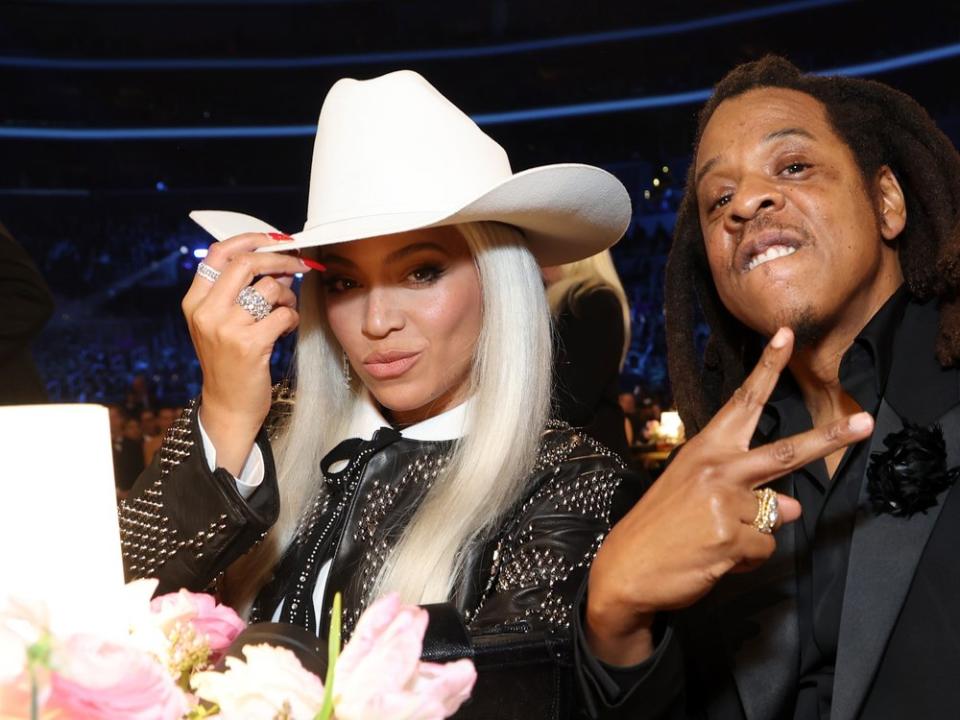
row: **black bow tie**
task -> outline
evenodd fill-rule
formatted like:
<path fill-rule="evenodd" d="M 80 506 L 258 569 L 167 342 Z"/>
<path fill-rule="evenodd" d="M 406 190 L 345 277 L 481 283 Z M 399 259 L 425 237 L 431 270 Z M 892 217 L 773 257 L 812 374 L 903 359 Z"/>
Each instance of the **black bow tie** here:
<path fill-rule="evenodd" d="M 343 441 L 336 446 L 321 460 L 320 467 L 328 485 L 338 490 L 342 490 L 347 479 L 356 467 L 364 465 L 373 455 L 402 438 L 400 432 L 390 427 L 380 427 L 369 441 L 358 438 L 350 438 Z M 338 463 L 343 463 L 343 468 L 334 472 L 330 468 Z"/>

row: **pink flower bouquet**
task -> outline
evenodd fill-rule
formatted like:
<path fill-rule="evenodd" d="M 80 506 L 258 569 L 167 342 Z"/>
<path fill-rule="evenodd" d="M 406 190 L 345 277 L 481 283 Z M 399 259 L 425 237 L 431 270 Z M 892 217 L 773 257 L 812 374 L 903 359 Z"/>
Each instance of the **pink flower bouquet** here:
<path fill-rule="evenodd" d="M 477 675 L 469 659 L 441 665 L 419 661 L 428 618 L 424 609 L 401 604 L 396 594 L 375 601 L 360 618 L 353 638 L 339 654 L 339 596 L 335 604 L 330 643 L 330 670 L 325 681 L 305 670 L 291 651 L 266 645 L 246 645 L 242 658 L 226 657 L 223 672 L 212 668 L 245 626 L 236 613 L 210 596 L 182 591 L 150 600 L 156 581 L 139 581 L 128 585 L 121 632 L 112 638 L 79 633 L 62 638 L 52 637 L 45 614 L 9 601 L 0 607 L 0 720 L 30 719 L 87 720 L 197 720 L 201 718 L 291 720 L 441 720 L 454 713 L 469 696 Z"/>

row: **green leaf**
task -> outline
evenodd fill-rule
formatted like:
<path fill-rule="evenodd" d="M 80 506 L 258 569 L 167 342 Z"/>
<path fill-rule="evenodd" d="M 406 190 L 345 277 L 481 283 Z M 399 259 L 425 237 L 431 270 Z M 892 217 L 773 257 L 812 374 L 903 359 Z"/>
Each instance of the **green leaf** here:
<path fill-rule="evenodd" d="M 325 683 L 323 704 L 320 711 L 316 716 L 314 720 L 330 720 L 333 713 L 333 690 L 335 670 L 335 666 L 338 659 L 341 647 L 341 595 L 338 591 L 334 597 L 330 631 L 328 641 L 328 665 Z"/>

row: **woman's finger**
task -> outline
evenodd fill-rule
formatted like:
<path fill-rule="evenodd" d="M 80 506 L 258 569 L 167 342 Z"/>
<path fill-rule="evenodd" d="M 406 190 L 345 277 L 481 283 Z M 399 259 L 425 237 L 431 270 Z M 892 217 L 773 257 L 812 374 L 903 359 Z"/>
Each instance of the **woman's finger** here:
<path fill-rule="evenodd" d="M 873 419 L 867 412 L 861 412 L 810 430 L 751 450 L 738 459 L 736 472 L 730 472 L 731 476 L 741 479 L 743 485 L 752 489 L 796 470 L 817 459 L 825 457 L 849 445 L 869 437 L 873 429 Z"/>
<path fill-rule="evenodd" d="M 290 307 L 295 309 L 297 305 L 297 296 L 286 284 L 282 282 L 282 278 L 270 276 L 261 277 L 252 287 L 261 294 L 268 303 L 273 306 L 283 306 Z"/>
<path fill-rule="evenodd" d="M 201 262 L 215 273 L 222 273 L 232 259 L 238 255 L 255 251 L 259 247 L 290 240 L 290 236 L 278 233 L 246 233 L 221 241 L 215 241 L 208 247 L 206 255 Z M 210 292 L 216 280 L 196 274 L 188 291 L 193 297 L 194 302 L 200 300 Z"/>
<path fill-rule="evenodd" d="M 271 311 L 279 307 L 287 307 L 295 310 L 297 306 L 297 298 L 294 292 L 276 278 L 269 276 L 265 276 L 252 285 L 252 289 L 258 293 L 270 307 Z M 233 308 L 234 318 L 228 321 L 248 325 L 261 321 L 255 315 L 247 310 L 235 301 Z"/>
<path fill-rule="evenodd" d="M 742 450 L 747 451 L 764 405 L 769 398 L 789 360 L 792 350 L 794 336 L 789 328 L 784 327 L 779 329 L 766 346 L 760 359 L 749 376 L 711 421 L 706 429 L 714 430 L 726 436 Z"/>
<path fill-rule="evenodd" d="M 294 331 L 299 323 L 299 314 L 293 307 L 281 305 L 270 312 L 268 316 L 255 324 L 255 331 L 263 341 L 272 345 L 281 337 Z"/>
<path fill-rule="evenodd" d="M 207 295 L 210 302 L 225 306 L 233 303 L 241 290 L 251 284 L 255 277 L 269 275 L 278 276 L 309 272 L 309 268 L 296 257 L 271 253 L 244 253 L 231 260 Z"/>
<path fill-rule="evenodd" d="M 209 246 L 204 262 L 215 269 L 222 271 L 233 258 L 241 254 L 254 252 L 257 248 L 291 240 L 294 239 L 288 235 L 277 233 L 245 233 L 214 243 Z"/>

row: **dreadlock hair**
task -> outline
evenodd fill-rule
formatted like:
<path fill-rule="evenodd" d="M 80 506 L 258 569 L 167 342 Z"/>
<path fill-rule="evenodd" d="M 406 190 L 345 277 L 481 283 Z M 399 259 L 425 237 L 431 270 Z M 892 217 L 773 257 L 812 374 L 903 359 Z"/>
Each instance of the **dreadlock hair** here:
<path fill-rule="evenodd" d="M 938 298 L 940 330 L 936 345 L 937 358 L 944 367 L 960 362 L 960 243 L 960 155 L 922 107 L 907 95 L 881 83 L 857 78 L 808 75 L 780 56 L 770 56 L 738 66 L 722 79 L 699 114 L 693 153 L 694 160 L 705 128 L 719 104 L 754 89 L 773 87 L 800 91 L 823 103 L 832 128 L 852 151 L 868 190 L 882 166 L 888 166 L 898 179 L 905 196 L 908 222 L 897 240 L 900 265 L 909 291 L 920 300 Z M 696 161 L 690 166 L 665 273 L 665 312 L 669 372 L 677 405 L 690 437 L 701 429 L 744 380 L 756 359 L 761 338 L 733 317 L 720 301 L 707 264 L 695 185 Z M 698 307 L 711 331 L 701 360 L 694 343 Z"/>

